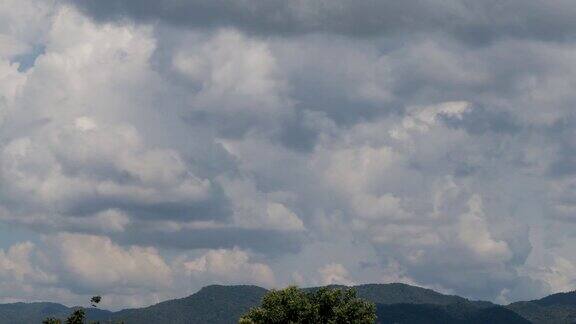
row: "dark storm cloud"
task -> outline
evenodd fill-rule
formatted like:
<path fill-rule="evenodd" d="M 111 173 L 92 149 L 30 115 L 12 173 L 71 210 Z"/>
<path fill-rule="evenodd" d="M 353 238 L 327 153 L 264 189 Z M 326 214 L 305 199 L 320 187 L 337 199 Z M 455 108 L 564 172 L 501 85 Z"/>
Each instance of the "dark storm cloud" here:
<path fill-rule="evenodd" d="M 379 1 L 375 0 L 355 1 L 350 0 L 318 1 L 273 0 L 269 1 L 246 0 L 242 1 L 219 0 L 69 0 L 98 20 L 104 21 L 128 18 L 140 21 L 150 22 L 159 20 L 170 24 L 191 27 L 233 27 L 260 34 L 295 34 L 325 32 L 349 35 L 364 36 L 399 33 L 445 31 L 470 43 L 482 43 L 496 38 L 509 36 L 555 40 L 573 38 L 572 32 L 576 25 L 576 9 L 571 1 L 563 0 L 544 1 L 532 0 L 485 1 L 457 0 L 428 1 L 418 0 L 394 1 Z"/>

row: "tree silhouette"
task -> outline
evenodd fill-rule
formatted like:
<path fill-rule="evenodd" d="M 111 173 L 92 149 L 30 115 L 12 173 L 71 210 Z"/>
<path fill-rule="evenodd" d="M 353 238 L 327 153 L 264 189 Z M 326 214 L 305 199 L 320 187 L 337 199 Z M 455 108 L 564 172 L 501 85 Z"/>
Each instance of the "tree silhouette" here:
<path fill-rule="evenodd" d="M 84 309 L 77 309 L 67 318 L 66 323 L 67 324 L 84 324 L 84 323 L 86 316 Z"/>
<path fill-rule="evenodd" d="M 65 324 L 84 324 L 86 320 L 86 313 L 83 308 L 79 308 L 74 311 L 66 320 Z M 49 317 L 44 319 L 42 323 L 45 324 L 62 324 L 61 320 L 53 317 Z M 93 296 L 90 301 L 92 307 L 96 307 L 101 302 L 102 298 L 101 296 Z M 92 324 L 97 324 L 100 322 L 92 322 Z"/>
<path fill-rule="evenodd" d="M 355 289 L 341 289 L 321 288 L 308 293 L 296 287 L 292 286 L 282 290 L 273 290 L 264 296 L 261 306 L 252 309 L 240 318 L 239 324 L 278 324 L 315 323 L 322 324 L 347 323 L 370 324 L 376 321 L 375 304 L 357 298 Z"/>
<path fill-rule="evenodd" d="M 92 307 L 97 307 L 97 304 L 99 304 L 102 298 L 100 297 L 102 296 L 93 296 L 91 299 L 91 303 Z"/>

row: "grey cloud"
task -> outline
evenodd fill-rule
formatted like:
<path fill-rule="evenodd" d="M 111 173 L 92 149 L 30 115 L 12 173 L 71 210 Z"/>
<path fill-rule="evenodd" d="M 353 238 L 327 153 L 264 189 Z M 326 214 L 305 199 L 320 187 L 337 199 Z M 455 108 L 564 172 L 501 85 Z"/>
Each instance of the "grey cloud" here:
<path fill-rule="evenodd" d="M 305 124 L 301 112 L 296 118 L 287 120 L 283 125 L 279 135 L 279 142 L 287 147 L 297 151 L 310 152 L 314 147 L 319 136 L 319 132 Z"/>
<path fill-rule="evenodd" d="M 484 43 L 493 39 L 510 37 L 561 40 L 573 39 L 574 19 L 576 12 L 571 2 L 567 0 L 544 1 L 534 0 L 525 1 L 511 0 L 502 2 L 461 0 L 435 1 L 412 0 L 399 2 L 395 1 L 360 1 L 342 0 L 326 2 L 322 1 L 263 1 L 193 0 L 163 1 L 108 0 L 68 0 L 99 20 L 121 20 L 126 18 L 146 22 L 161 21 L 178 26 L 207 28 L 216 27 L 233 27 L 259 34 L 281 34 L 288 35 L 319 32 L 325 32 L 356 36 L 362 36 L 422 32 L 446 32 L 468 43 Z"/>
<path fill-rule="evenodd" d="M 121 200 L 100 199 L 96 196 L 92 196 L 83 200 L 76 201 L 70 206 L 60 212 L 65 215 L 69 215 L 77 217 L 82 217 L 82 215 L 88 215 L 110 209 L 120 209 L 136 218 L 147 219 L 155 219 L 160 218 L 170 220 L 179 220 L 183 221 L 200 220 L 224 220 L 230 217 L 231 213 L 228 201 L 220 194 L 213 193 L 208 200 L 199 202 L 162 202 L 154 204 L 138 203 L 132 203 Z"/>
<path fill-rule="evenodd" d="M 114 239 L 119 243 L 128 245 L 133 244 L 147 246 L 155 246 L 170 249 L 186 250 L 199 249 L 214 249 L 223 248 L 230 249 L 235 247 L 239 247 L 252 250 L 260 253 L 264 253 L 272 257 L 279 254 L 290 253 L 298 253 L 307 239 L 301 233 L 287 231 L 256 229 L 234 228 L 224 228 L 189 230 L 184 229 L 176 232 L 167 232 L 156 229 L 154 230 L 138 229 L 137 227 L 117 235 L 113 235 Z"/>
<path fill-rule="evenodd" d="M 576 116 L 571 115 L 561 120 L 559 120 L 545 130 L 545 131 L 550 137 L 555 148 L 555 159 L 549 166 L 549 175 L 558 179 L 559 179 L 576 175 L 576 168 L 574 162 L 576 162 L 576 142 L 574 139 L 575 136 Z"/>
<path fill-rule="evenodd" d="M 561 41 L 570 38 L 574 6 L 567 1 L 286 1 L 103 1 L 79 0 L 73 2 L 99 21 L 130 19 L 137 23 L 96 25 L 70 7 L 53 15 L 45 34 L 36 37 L 47 44 L 25 74 L 0 54 L 0 221 L 54 237 L 63 232 L 90 234 L 92 242 L 105 242 L 117 255 L 142 257 L 144 261 L 161 256 L 186 257 L 216 249 L 254 251 L 278 276 L 280 285 L 288 282 L 293 274 L 307 284 L 319 283 L 318 270 L 338 262 L 356 281 L 404 281 L 448 290 L 475 298 L 529 298 L 556 288 L 569 289 L 560 272 L 544 261 L 561 257 L 576 265 L 576 255 L 569 251 L 569 221 L 555 232 L 554 245 L 532 233 L 574 215 L 574 90 L 575 44 Z M 120 268 L 118 277 L 94 282 L 91 287 L 109 286 L 131 272 Z M 131 294 L 131 286 L 118 285 L 115 294 Z M 165 298 L 188 292 L 166 288 Z M 164 21 L 144 27 L 139 23 Z M 60 288 L 75 287 L 66 281 Z"/>
<path fill-rule="evenodd" d="M 255 189 L 243 198 L 250 199 L 253 194 L 256 206 L 236 217 L 230 199 L 216 180 L 221 175 L 234 180 L 241 175 L 234 159 L 218 141 L 218 136 L 240 137 L 227 129 L 240 129 L 239 134 L 254 128 L 269 129 L 267 123 L 279 119 L 276 115 L 281 107 L 267 114 L 267 103 L 276 103 L 277 96 L 264 90 L 275 89 L 274 62 L 262 68 L 262 73 L 254 81 L 256 92 L 269 96 L 261 101 L 252 100 L 240 90 L 235 99 L 217 92 L 237 85 L 214 82 L 209 89 L 199 88 L 193 95 L 207 94 L 202 102 L 188 106 L 195 96 L 190 96 L 189 86 L 210 78 L 223 62 L 234 56 L 237 50 L 244 50 L 248 58 L 233 64 L 247 69 L 259 67 L 259 61 L 250 60 L 250 56 L 265 57 L 269 54 L 262 43 L 253 41 L 237 33 L 223 35 L 224 38 L 206 39 L 205 50 L 198 52 L 184 47 L 185 54 L 196 55 L 201 62 L 211 60 L 211 48 L 220 49 L 224 57 L 207 67 L 205 74 L 188 76 L 185 72 L 175 72 L 171 60 L 178 49 L 170 52 L 169 63 L 161 75 L 153 72 L 148 60 L 154 60 L 151 35 L 144 30 L 121 28 L 112 32 L 116 38 L 100 51 L 92 52 L 93 59 L 81 62 L 84 68 L 110 72 L 102 64 L 129 67 L 127 73 L 134 73 L 130 81 L 117 86 L 128 91 L 122 91 L 106 82 L 93 86 L 109 93 L 104 96 L 79 95 L 69 90 L 60 104 L 51 104 L 53 91 L 46 91 L 42 74 L 79 53 L 67 51 L 69 39 L 51 39 L 29 72 L 29 81 L 23 89 L 26 94 L 9 104 L 8 111 L 0 110 L 4 127 L 1 131 L 0 188 L 0 214 L 3 223 L 30 228 L 38 232 L 53 235 L 63 231 L 112 237 L 116 243 L 142 245 L 183 251 L 192 250 L 242 247 L 272 255 L 298 252 L 305 239 L 305 234 L 282 230 L 281 225 L 269 223 L 267 229 L 250 220 L 242 226 L 235 223 L 256 213 L 265 218 L 269 212 L 266 194 Z M 178 226 L 194 221 L 214 222 L 216 227 L 164 232 L 160 229 L 150 230 L 149 226 L 160 220 Z M 73 28 L 84 36 L 71 42 L 84 41 L 88 47 L 102 34 L 90 25 L 82 24 Z M 59 32 L 65 32 L 74 18 L 90 23 L 70 10 L 57 17 Z M 61 82 L 59 87 L 75 86 L 70 83 L 79 70 L 72 69 L 69 74 L 47 72 Z M 244 125 L 232 114 L 252 105 L 255 110 L 247 112 Z M 213 124 L 186 118 L 197 112 L 206 114 Z M 281 204 L 276 202 L 271 208 L 280 208 L 279 218 L 293 214 Z M 230 76 L 242 82 L 244 74 L 240 71 Z M 147 93 L 147 98 L 138 103 L 130 101 Z M 227 40 L 234 40 L 237 46 L 227 48 Z M 229 120 L 229 125 L 217 130 L 224 120 Z M 129 83 L 135 86 L 135 92 L 126 89 Z M 21 105 L 28 106 L 27 112 L 16 108 Z M 41 106 L 34 100 L 44 95 Z M 170 76 L 184 84 L 171 83 Z M 42 187 L 55 185 L 43 193 Z M 64 117 L 61 111 L 67 111 L 71 114 Z M 150 85 L 158 90 L 150 93 Z M 44 85 L 35 88 L 35 81 Z M 262 118 L 254 118 L 262 111 Z M 264 91 L 258 87 L 263 82 Z M 109 75 L 101 75 L 104 81 Z"/>
<path fill-rule="evenodd" d="M 481 107 L 475 107 L 475 108 L 466 113 L 460 118 L 455 118 L 452 116 L 441 116 L 442 119 L 449 125 L 453 127 L 460 127 L 475 135 L 487 133 L 488 132 L 496 134 L 513 134 L 521 130 L 521 127 L 511 114 L 511 113 L 505 111 L 491 110 Z"/>

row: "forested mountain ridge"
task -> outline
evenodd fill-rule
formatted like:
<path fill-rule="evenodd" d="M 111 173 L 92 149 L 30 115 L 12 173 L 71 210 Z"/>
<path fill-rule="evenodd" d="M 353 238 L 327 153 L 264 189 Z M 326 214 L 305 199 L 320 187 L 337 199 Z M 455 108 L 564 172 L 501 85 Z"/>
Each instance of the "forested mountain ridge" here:
<path fill-rule="evenodd" d="M 415 323 L 470 324 L 491 323 L 495 324 L 559 323 L 576 323 L 576 292 L 555 294 L 533 301 L 518 302 L 505 306 L 482 301 L 472 301 L 459 296 L 442 294 L 432 290 L 398 283 L 392 284 L 371 284 L 355 286 L 358 296 L 376 304 L 378 323 L 401 323 L 408 324 Z M 261 287 L 244 285 L 234 286 L 211 285 L 203 288 L 196 293 L 184 298 L 165 301 L 145 308 L 127 309 L 115 312 L 91 308 L 87 308 L 88 321 L 123 321 L 127 324 L 144 323 L 148 324 L 163 323 L 213 323 L 220 324 L 237 323 L 239 317 L 251 308 L 259 304 L 267 290 Z M 41 323 L 42 319 L 50 316 L 64 319 L 73 309 L 57 303 L 14 303 L 0 305 L 0 324 Z M 318 288 L 307 288 L 311 290 Z"/>
<path fill-rule="evenodd" d="M 576 292 L 567 292 L 565 293 L 559 293 L 550 295 L 541 299 L 530 301 L 524 301 L 513 303 L 506 307 L 521 315 L 533 323 L 540 324 L 569 324 L 576 323 Z"/>

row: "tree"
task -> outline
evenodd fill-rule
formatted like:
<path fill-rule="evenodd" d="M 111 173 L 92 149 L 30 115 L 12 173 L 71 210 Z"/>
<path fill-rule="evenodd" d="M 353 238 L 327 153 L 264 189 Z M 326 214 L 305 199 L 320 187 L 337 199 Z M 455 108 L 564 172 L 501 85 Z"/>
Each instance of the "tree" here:
<path fill-rule="evenodd" d="M 93 296 L 91 299 L 91 303 L 92 307 L 97 307 L 97 306 L 100 302 L 102 298 L 101 296 Z"/>
<path fill-rule="evenodd" d="M 84 324 L 84 323 L 86 316 L 84 309 L 77 309 L 67 318 L 66 323 L 67 324 Z"/>
<path fill-rule="evenodd" d="M 74 311 L 66 320 L 66 324 L 84 324 L 86 317 L 86 313 L 84 309 L 80 308 Z M 62 324 L 61 320 L 53 317 L 50 317 L 43 320 L 42 324 Z M 97 307 L 97 304 L 102 300 L 101 296 L 94 296 L 90 300 L 92 307 Z M 96 324 L 99 322 L 93 322 Z"/>
<path fill-rule="evenodd" d="M 296 287 L 292 286 L 282 290 L 273 290 L 264 296 L 261 306 L 252 309 L 240 318 L 239 324 L 315 324 L 333 324 L 348 323 L 368 324 L 376 322 L 375 305 L 371 303 L 357 298 L 355 289 L 341 289 L 321 288 L 308 293 Z"/>

